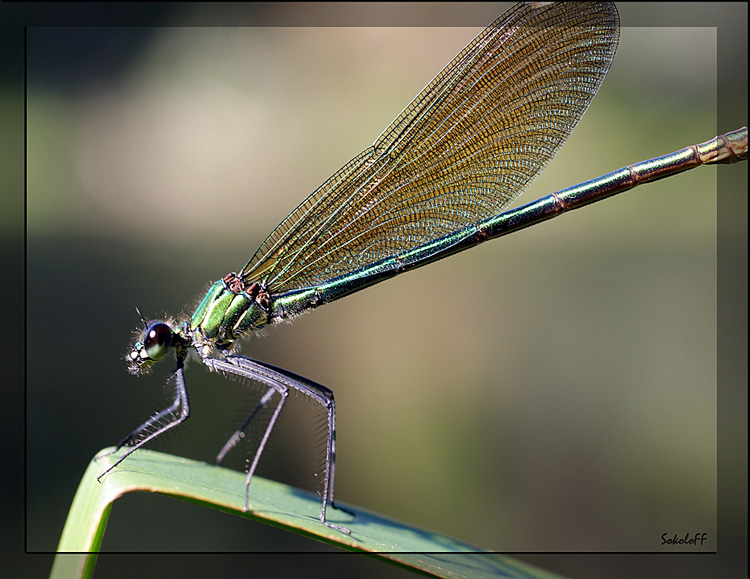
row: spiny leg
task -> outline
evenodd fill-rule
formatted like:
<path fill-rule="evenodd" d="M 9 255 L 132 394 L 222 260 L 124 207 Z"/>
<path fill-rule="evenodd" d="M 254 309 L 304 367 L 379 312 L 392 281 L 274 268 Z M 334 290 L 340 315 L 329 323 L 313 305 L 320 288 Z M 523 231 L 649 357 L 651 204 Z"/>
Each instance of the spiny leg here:
<path fill-rule="evenodd" d="M 98 476 L 97 480 L 101 483 L 101 478 L 111 471 L 135 451 L 167 431 L 186 420 L 189 416 L 189 402 L 182 364 L 179 364 L 166 381 L 175 380 L 175 398 L 172 404 L 151 417 L 122 440 L 113 451 L 96 458 L 100 458 L 113 454 L 133 441 L 135 441 L 118 460 Z M 170 421 L 166 423 L 161 422 L 166 417 L 172 417 Z M 155 426 L 159 427 L 152 432 L 148 431 Z"/>
<path fill-rule="evenodd" d="M 349 534 L 349 530 L 326 520 L 326 511 L 329 504 L 336 509 L 333 500 L 333 480 L 335 460 L 335 407 L 333 393 L 327 388 L 288 371 L 268 364 L 240 356 L 229 355 L 222 359 L 205 357 L 202 361 L 212 370 L 229 373 L 249 379 L 262 384 L 276 391 L 285 393 L 276 409 L 257 451 L 246 481 L 246 493 L 249 493 L 250 479 L 271 430 L 280 412 L 288 389 L 292 388 L 306 395 L 324 407 L 327 413 L 326 461 L 324 472 L 322 507 L 319 518 L 322 523 L 329 527 Z M 263 403 L 262 399 L 243 425 L 244 429 Z M 270 398 L 271 390 L 264 395 L 264 399 Z M 235 437 L 233 436 L 225 447 L 231 443 Z M 246 505 L 248 502 L 248 495 L 246 495 Z"/>
<path fill-rule="evenodd" d="M 276 390 L 274 388 L 270 388 L 264 395 L 242 424 L 233 434 L 223 447 L 217 456 L 216 460 L 218 465 L 221 465 L 226 455 L 245 435 L 245 431 L 251 422 L 253 418 L 257 415 L 260 410 L 264 408 Z"/>

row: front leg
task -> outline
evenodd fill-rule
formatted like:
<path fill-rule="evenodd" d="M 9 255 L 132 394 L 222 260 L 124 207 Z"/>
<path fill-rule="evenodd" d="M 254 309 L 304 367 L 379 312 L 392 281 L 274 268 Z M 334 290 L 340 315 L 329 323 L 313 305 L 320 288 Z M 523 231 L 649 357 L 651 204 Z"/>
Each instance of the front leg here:
<path fill-rule="evenodd" d="M 97 480 L 101 483 L 101 479 L 135 451 L 147 443 L 189 418 L 189 403 L 182 364 L 178 366 L 168 378 L 167 385 L 171 380 L 175 380 L 175 398 L 171 405 L 151 417 L 122 440 L 112 452 L 102 455 L 98 458 L 112 454 L 127 446 L 127 451 L 113 464 L 98 476 Z M 162 422 L 166 418 L 170 419 L 166 422 Z"/>

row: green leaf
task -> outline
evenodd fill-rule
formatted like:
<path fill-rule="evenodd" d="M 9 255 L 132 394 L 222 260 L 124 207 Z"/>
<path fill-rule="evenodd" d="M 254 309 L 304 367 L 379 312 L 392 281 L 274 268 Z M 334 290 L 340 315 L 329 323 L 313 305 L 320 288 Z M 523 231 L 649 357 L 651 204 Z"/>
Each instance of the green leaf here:
<path fill-rule="evenodd" d="M 127 492 L 144 491 L 164 494 L 244 517 L 268 523 L 348 550 L 366 552 L 394 563 L 435 577 L 454 578 L 488 577 L 553 579 L 557 576 L 502 555 L 490 554 L 470 545 L 436 533 L 418 528 L 348 505 L 341 505 L 353 514 L 334 508 L 328 508 L 328 521 L 351 530 L 349 534 L 324 526 L 319 519 L 321 500 L 317 495 L 280 483 L 254 476 L 251 487 L 249 511 L 245 513 L 245 475 L 239 472 L 191 460 L 146 450 L 139 450 L 99 482 L 95 479 L 116 460 L 117 455 L 102 456 L 89 464 L 76 494 L 61 537 L 51 575 L 53 579 L 92 576 L 95 563 L 113 501 Z M 112 449 L 105 449 L 100 456 Z"/>

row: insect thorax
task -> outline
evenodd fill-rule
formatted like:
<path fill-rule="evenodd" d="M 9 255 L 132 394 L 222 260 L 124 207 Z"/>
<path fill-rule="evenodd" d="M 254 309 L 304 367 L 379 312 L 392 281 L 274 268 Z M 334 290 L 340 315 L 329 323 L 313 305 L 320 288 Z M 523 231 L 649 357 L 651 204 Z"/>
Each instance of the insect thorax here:
<path fill-rule="evenodd" d="M 243 335 L 267 325 L 270 321 L 270 299 L 259 283 L 254 283 L 246 287 L 236 274 L 232 273 L 213 284 L 191 317 L 189 331 L 193 334 L 199 333 L 203 338 L 219 348 L 226 348 Z"/>

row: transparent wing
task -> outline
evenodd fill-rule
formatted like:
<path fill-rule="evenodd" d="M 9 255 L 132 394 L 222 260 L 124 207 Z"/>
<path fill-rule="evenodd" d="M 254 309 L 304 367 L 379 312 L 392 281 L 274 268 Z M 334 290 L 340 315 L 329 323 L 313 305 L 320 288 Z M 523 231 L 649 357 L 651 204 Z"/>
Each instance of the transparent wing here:
<path fill-rule="evenodd" d="M 273 294 L 316 285 L 407 251 L 502 212 L 542 170 L 571 133 L 599 89 L 614 57 L 619 35 L 618 13 L 612 3 L 518 4 L 486 28 L 437 75 L 400 114 L 371 147 L 361 152 L 317 189 L 274 230 L 240 273 L 247 284 L 263 280 Z"/>

